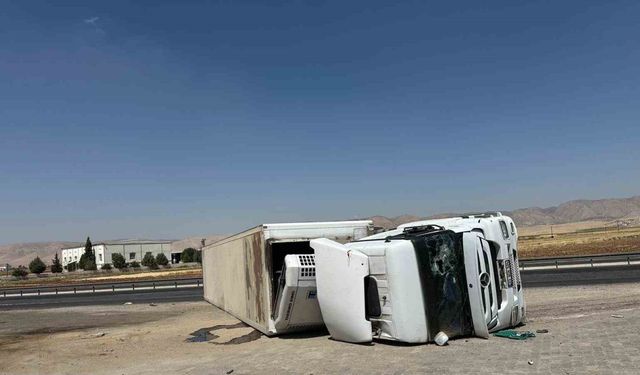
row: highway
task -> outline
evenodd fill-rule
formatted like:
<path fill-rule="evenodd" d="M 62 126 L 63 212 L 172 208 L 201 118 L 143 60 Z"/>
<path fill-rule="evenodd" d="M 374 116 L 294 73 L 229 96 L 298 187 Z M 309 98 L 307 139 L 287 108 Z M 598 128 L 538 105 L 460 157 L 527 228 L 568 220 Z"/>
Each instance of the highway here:
<path fill-rule="evenodd" d="M 40 296 L 34 295 L 0 297 L 0 310 L 63 307 L 72 306 L 118 304 L 122 304 L 126 302 L 139 303 L 156 303 L 198 301 L 203 299 L 203 287 L 184 285 L 176 288 L 167 286 L 173 285 L 173 281 L 169 280 L 158 284 L 167 284 L 166 286 L 153 289 L 147 286 L 134 290 L 122 290 L 113 292 L 109 290 L 97 289 L 95 293 L 89 292 L 75 294 L 67 293 L 57 295 L 50 292 L 44 293 Z M 522 281 L 525 288 L 538 288 L 564 286 L 640 282 L 640 265 L 630 265 L 625 266 L 613 266 L 593 268 L 577 268 L 525 270 L 521 272 Z"/>
<path fill-rule="evenodd" d="M 21 309 L 46 308 L 91 305 L 122 304 L 129 302 L 139 304 L 176 302 L 199 301 L 203 299 L 203 287 L 184 287 L 186 288 L 131 291 L 72 294 L 62 294 L 58 295 L 52 294 L 38 296 L 34 295 L 19 297 L 6 297 L 0 298 L 0 310 Z"/>
<path fill-rule="evenodd" d="M 581 268 L 548 269 L 534 270 L 527 270 L 521 271 L 522 282 L 526 290 L 527 287 L 548 287 L 605 284 L 637 282 L 640 282 L 640 265 L 623 265 L 621 266 L 611 266 L 592 268 L 587 267 Z"/>

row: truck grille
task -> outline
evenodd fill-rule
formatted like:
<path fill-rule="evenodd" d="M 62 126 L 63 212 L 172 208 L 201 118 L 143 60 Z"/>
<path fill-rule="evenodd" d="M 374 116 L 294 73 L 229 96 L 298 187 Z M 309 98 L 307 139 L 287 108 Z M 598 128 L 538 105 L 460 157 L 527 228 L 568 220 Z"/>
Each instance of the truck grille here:
<path fill-rule="evenodd" d="M 511 254 L 512 264 L 512 271 L 513 277 L 515 281 L 515 284 L 518 290 L 521 288 L 521 281 L 519 265 L 517 255 L 516 256 L 515 251 Z"/>
<path fill-rule="evenodd" d="M 505 259 L 504 262 L 504 268 L 503 266 L 504 273 L 506 277 L 506 287 L 508 288 L 512 288 L 513 286 L 514 274 L 511 259 Z"/>

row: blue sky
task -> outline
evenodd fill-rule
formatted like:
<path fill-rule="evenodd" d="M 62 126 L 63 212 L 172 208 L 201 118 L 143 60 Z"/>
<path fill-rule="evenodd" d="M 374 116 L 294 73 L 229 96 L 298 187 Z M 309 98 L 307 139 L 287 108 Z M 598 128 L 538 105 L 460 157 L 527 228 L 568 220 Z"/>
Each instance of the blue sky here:
<path fill-rule="evenodd" d="M 268 221 L 347 219 L 376 215 L 419 214 L 553 205 L 569 199 L 616 197 L 637 195 L 640 181 L 640 5 L 636 2 L 541 1 L 467 2 L 353 2 L 312 1 L 104 2 L 16 2 L 3 4 L 0 22 L 0 243 L 46 240 L 81 240 L 88 235 L 98 239 L 133 237 L 179 238 L 184 236 L 233 232 Z"/>

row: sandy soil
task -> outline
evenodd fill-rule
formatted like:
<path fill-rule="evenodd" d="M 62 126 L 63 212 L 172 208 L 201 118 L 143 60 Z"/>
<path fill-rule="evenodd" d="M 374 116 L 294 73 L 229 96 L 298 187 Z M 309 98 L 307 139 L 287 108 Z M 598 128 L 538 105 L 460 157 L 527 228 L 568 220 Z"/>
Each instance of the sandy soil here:
<path fill-rule="evenodd" d="M 125 280 L 153 278 L 180 277 L 189 276 L 198 277 L 202 275 L 201 269 L 199 268 L 197 269 L 166 270 L 161 270 L 157 271 L 141 273 L 135 273 L 129 274 L 125 273 L 114 275 L 110 275 L 90 277 L 83 280 L 88 281 L 117 280 Z"/>
<path fill-rule="evenodd" d="M 521 236 L 544 235 L 549 235 L 551 231 L 551 227 L 553 227 L 553 233 L 558 234 L 575 232 L 580 230 L 609 227 L 611 230 L 612 221 L 592 220 L 587 221 L 550 225 L 540 225 L 522 226 L 518 227 L 520 237 Z"/>
<path fill-rule="evenodd" d="M 515 341 L 493 337 L 487 340 L 473 338 L 453 340 L 445 347 L 430 345 L 401 345 L 379 342 L 369 345 L 356 345 L 333 341 L 325 332 L 268 338 L 245 326 L 229 315 L 203 302 L 175 304 L 78 307 L 41 310 L 7 311 L 0 314 L 0 374 L 246 374 L 270 373 L 289 374 L 333 374 L 356 373 L 391 374 L 412 373 L 512 373 L 569 374 L 602 373 L 635 374 L 640 362 L 640 341 L 636 338 L 640 325 L 640 284 L 620 284 L 583 287 L 526 289 L 529 322 L 523 329 L 531 330 L 544 329 L 549 331 L 526 341 Z M 207 336 L 213 340 L 201 342 L 198 338 Z M 190 335 L 198 331 L 204 335 Z"/>

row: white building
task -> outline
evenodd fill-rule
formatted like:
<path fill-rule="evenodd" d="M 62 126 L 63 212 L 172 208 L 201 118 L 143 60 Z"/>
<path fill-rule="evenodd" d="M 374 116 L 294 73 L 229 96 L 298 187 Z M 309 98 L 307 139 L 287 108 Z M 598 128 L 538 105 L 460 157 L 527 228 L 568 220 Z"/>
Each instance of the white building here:
<path fill-rule="evenodd" d="M 139 240 L 134 239 L 130 240 L 120 240 L 96 243 L 91 246 L 95 255 L 97 269 L 107 263 L 111 264 L 113 254 L 118 253 L 124 256 L 125 261 L 129 263 L 135 261 L 140 263 L 145 255 L 149 253 L 155 257 L 158 253 L 163 253 L 173 264 L 176 257 L 171 254 L 171 243 L 174 241 L 164 240 Z M 67 248 L 61 249 L 61 257 L 62 265 L 66 266 L 70 263 L 79 261 L 84 251 L 84 246 L 79 247 Z"/>

